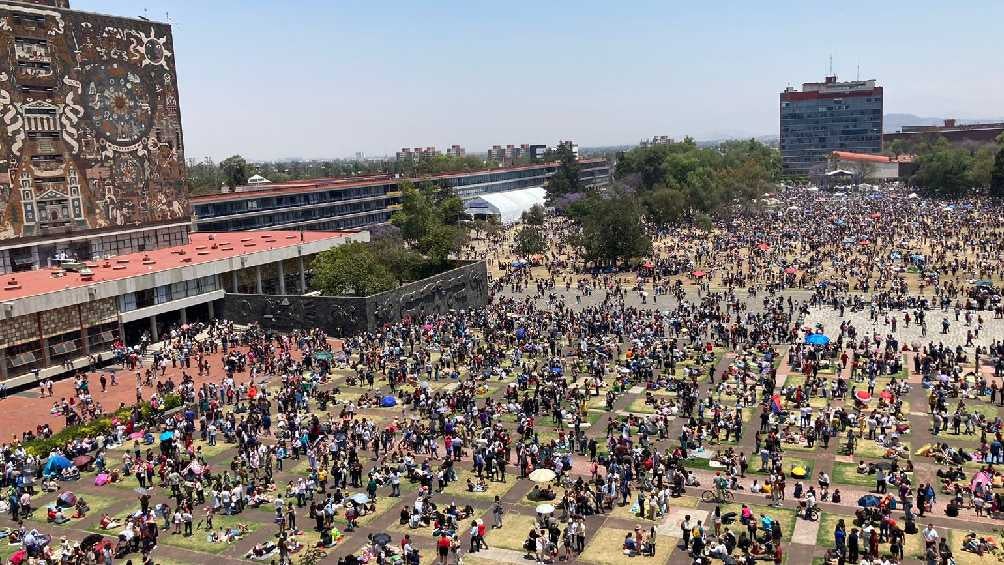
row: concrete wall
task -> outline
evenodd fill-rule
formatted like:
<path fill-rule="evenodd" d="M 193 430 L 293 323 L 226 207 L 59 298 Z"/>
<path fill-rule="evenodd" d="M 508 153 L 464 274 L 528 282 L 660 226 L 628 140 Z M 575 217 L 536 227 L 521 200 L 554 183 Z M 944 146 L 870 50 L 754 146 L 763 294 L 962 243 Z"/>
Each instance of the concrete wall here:
<path fill-rule="evenodd" d="M 242 324 L 259 322 L 263 327 L 280 331 L 291 331 L 295 329 L 322 328 L 330 335 L 344 337 L 368 331 L 375 331 L 385 324 L 395 323 L 407 316 L 417 319 L 429 314 L 444 313 L 452 309 L 470 309 L 488 304 L 488 283 L 486 263 L 482 261 L 468 264 L 432 277 L 411 283 L 390 291 L 367 297 L 345 297 L 243 294 L 227 294 L 224 301 L 223 318 Z"/>

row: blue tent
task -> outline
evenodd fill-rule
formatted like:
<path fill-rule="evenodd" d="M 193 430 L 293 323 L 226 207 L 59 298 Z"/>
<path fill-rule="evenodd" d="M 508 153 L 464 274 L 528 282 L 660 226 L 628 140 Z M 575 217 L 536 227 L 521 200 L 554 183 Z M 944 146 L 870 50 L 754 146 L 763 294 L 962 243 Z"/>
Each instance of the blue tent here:
<path fill-rule="evenodd" d="M 830 343 L 830 338 L 822 334 L 809 334 L 805 339 L 805 343 L 811 345 L 825 346 Z"/>
<path fill-rule="evenodd" d="M 49 475 L 58 473 L 64 469 L 68 468 L 71 464 L 70 460 L 61 455 L 51 455 L 47 461 L 43 469 L 44 474 Z"/>
<path fill-rule="evenodd" d="M 864 507 L 875 507 L 879 506 L 881 500 L 878 496 L 872 495 L 866 495 L 861 497 L 858 501 L 858 505 Z"/>
<path fill-rule="evenodd" d="M 386 395 L 381 399 L 380 404 L 383 407 L 391 407 L 396 406 L 397 402 L 396 398 L 390 395 Z"/>

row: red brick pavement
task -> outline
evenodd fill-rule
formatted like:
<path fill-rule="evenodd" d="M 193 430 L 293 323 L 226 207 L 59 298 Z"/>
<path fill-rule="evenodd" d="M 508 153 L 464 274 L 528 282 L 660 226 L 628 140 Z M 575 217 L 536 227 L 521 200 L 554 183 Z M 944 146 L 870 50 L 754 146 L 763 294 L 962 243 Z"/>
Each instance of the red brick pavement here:
<path fill-rule="evenodd" d="M 65 378 L 53 383 L 53 397 L 40 398 L 37 387 L 16 395 L 10 395 L 0 401 L 0 432 L 5 433 L 0 442 L 10 441 L 11 437 L 20 438 L 22 431 L 35 430 L 38 425 L 48 424 L 55 432 L 65 427 L 65 417 L 50 413 L 54 402 L 75 397 L 73 379 Z M 101 392 L 98 371 L 86 372 L 89 383 L 89 389 L 94 399 L 100 403 L 104 412 L 113 412 L 123 404 L 132 405 L 136 399 L 136 371 L 115 365 L 118 385 L 112 386 L 109 380 L 106 392 Z M 182 371 L 193 377 L 197 387 L 205 383 L 220 383 L 225 375 L 221 351 L 209 356 L 210 374 L 199 376 L 193 359 L 192 369 L 183 369 L 180 364 L 175 369 L 169 366 L 161 380 L 172 378 L 177 383 L 182 382 Z M 148 400 L 157 388 L 143 386 L 142 393 L 144 400 Z M 246 381 L 249 377 L 249 372 L 235 374 L 238 383 Z M 333 349 L 341 349 L 341 340 L 330 340 Z M 146 360 L 147 368 L 150 361 Z"/>

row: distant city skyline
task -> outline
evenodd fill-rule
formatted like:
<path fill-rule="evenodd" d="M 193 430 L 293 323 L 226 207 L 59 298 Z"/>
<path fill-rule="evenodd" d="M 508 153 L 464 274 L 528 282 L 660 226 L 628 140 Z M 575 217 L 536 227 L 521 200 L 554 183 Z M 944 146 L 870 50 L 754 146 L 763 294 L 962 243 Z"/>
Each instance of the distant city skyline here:
<path fill-rule="evenodd" d="M 304 159 L 392 155 L 403 147 L 462 145 L 470 153 L 483 153 L 494 144 L 555 143 L 571 138 L 584 147 L 633 144 L 656 135 L 710 139 L 778 135 L 778 94 L 786 87 L 823 79 L 833 56 L 833 72 L 844 79 L 875 79 L 886 92 L 885 112 L 965 119 L 1001 117 L 999 92 L 1004 91 L 1004 73 L 994 72 L 995 34 L 973 32 L 971 23 L 1002 20 L 1004 5 L 988 1 L 964 3 L 914 2 L 849 2 L 836 13 L 830 5 L 796 2 L 685 4 L 650 2 L 518 3 L 497 11 L 483 4 L 451 1 L 433 3 L 279 2 L 191 1 L 70 0 L 74 9 L 171 22 L 173 30 L 187 157 L 201 161 L 206 155 L 217 160 L 237 152 L 254 161 L 296 156 Z"/>

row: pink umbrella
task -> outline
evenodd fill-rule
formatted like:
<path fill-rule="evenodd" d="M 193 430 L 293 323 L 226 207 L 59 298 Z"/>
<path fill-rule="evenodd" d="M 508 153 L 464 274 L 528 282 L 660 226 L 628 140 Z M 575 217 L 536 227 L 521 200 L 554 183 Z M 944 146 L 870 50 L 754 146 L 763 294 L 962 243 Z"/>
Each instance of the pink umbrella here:
<path fill-rule="evenodd" d="M 863 402 L 867 402 L 871 400 L 872 396 L 868 392 L 863 390 L 860 390 L 855 393 L 855 397 L 859 400 Z"/>
<path fill-rule="evenodd" d="M 792 267 L 788 267 L 783 271 L 787 274 L 797 274 L 798 270 L 796 268 Z"/>
<path fill-rule="evenodd" d="M 139 432 L 134 432 L 127 437 L 130 439 L 142 439 L 145 434 L 141 431 L 137 431 Z"/>
<path fill-rule="evenodd" d="M 697 270 L 692 272 L 692 276 L 700 278 L 706 275 L 705 271 Z"/>
<path fill-rule="evenodd" d="M 769 245 L 765 243 L 759 243 L 757 247 L 762 251 L 766 252 L 770 249 Z"/>
<path fill-rule="evenodd" d="M 892 401 L 893 397 L 892 393 L 887 390 L 885 390 L 880 393 L 880 398 L 887 401 Z"/>

